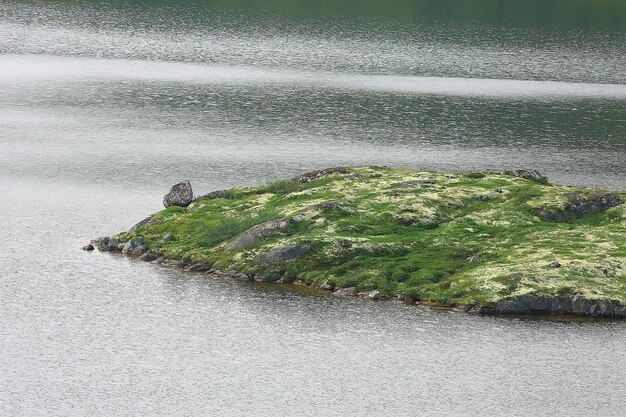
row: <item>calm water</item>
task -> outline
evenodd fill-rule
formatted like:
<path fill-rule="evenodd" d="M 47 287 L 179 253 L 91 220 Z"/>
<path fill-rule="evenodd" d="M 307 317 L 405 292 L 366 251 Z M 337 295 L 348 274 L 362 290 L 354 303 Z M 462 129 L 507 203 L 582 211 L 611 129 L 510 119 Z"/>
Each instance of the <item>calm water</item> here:
<path fill-rule="evenodd" d="M 626 412 L 626 395 L 621 387 L 626 377 L 626 325 L 618 322 L 578 322 L 483 318 L 401 305 L 340 299 L 261 286 L 248 286 L 167 270 L 117 257 L 77 250 L 89 238 L 126 229 L 148 213 L 159 210 L 161 196 L 173 182 L 189 178 L 198 193 L 226 187 L 257 184 L 314 168 L 345 164 L 384 164 L 424 169 L 469 170 L 527 167 L 541 170 L 555 182 L 626 190 L 626 4 L 613 0 L 472 1 L 407 2 L 391 7 L 384 2 L 237 2 L 53 2 L 0 1 L 0 387 L 0 416 L 164 415 L 276 416 L 377 415 L 617 415 Z"/>

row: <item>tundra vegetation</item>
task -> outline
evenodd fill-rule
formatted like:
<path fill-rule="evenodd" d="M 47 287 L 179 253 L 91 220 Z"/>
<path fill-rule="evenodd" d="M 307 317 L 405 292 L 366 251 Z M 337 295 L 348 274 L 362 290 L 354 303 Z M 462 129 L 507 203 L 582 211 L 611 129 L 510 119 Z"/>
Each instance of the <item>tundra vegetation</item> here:
<path fill-rule="evenodd" d="M 240 188 L 215 192 L 196 198 L 187 207 L 173 206 L 151 216 L 129 231 L 110 238 L 131 248 L 138 247 L 146 260 L 176 260 L 196 270 L 238 271 L 239 276 L 262 281 L 300 282 L 327 289 L 350 289 L 350 294 L 375 291 L 382 296 L 442 305 L 506 309 L 506 303 L 531 297 L 535 300 L 579 300 L 611 307 L 611 314 L 626 303 L 626 194 L 550 184 L 542 177 L 531 171 L 500 173 L 459 173 L 425 172 L 383 167 L 347 167 L 318 171 L 293 179 L 252 188 Z"/>

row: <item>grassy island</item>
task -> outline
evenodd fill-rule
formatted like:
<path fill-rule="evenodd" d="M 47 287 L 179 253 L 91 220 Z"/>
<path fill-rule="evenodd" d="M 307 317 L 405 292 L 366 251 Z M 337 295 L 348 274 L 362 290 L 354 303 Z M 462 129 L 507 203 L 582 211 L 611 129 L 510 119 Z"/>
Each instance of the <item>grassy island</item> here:
<path fill-rule="evenodd" d="M 522 171 L 503 173 L 465 173 L 417 172 L 412 170 L 378 167 L 347 167 L 315 171 L 297 178 L 257 187 L 217 191 L 195 199 L 186 207 L 172 206 L 147 218 L 132 229 L 109 239 L 131 254 L 138 245 L 144 259 L 166 264 L 174 260 L 191 271 L 228 271 L 250 280 L 292 282 L 296 280 L 346 295 L 367 294 L 372 298 L 398 297 L 405 300 L 452 306 L 466 306 L 468 310 L 504 313 L 568 313 L 623 317 L 626 295 L 626 194 L 550 184 L 534 171 Z M 107 246 L 100 240 L 95 240 L 95 246 Z"/>

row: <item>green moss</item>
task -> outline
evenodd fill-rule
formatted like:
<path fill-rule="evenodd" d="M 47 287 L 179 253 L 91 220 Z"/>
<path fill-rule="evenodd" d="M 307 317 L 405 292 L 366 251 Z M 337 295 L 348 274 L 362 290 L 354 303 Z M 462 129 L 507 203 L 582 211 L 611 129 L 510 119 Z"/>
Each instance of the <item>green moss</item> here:
<path fill-rule="evenodd" d="M 467 174 L 426 172 L 376 167 L 348 168 L 347 174 L 332 174 L 307 183 L 292 180 L 280 181 L 261 187 L 229 190 L 220 198 L 197 200 L 188 208 L 172 207 L 155 214 L 162 219 L 133 233 L 120 234 L 121 240 L 142 235 L 150 248 L 166 257 L 211 263 L 221 269 L 233 269 L 252 274 L 280 273 L 289 278 L 344 287 L 354 286 L 363 291 L 378 289 L 387 294 L 403 294 L 413 299 L 446 304 L 471 304 L 492 305 L 502 299 L 530 293 L 551 296 L 580 294 L 589 297 L 626 303 L 626 205 L 564 223 L 542 221 L 537 215 L 540 208 L 563 209 L 571 192 L 592 192 L 584 189 L 544 184 L 508 175 L 491 173 Z M 263 237 L 251 245 L 232 251 L 223 250 L 224 244 L 254 226 L 280 218 L 290 219 L 290 227 Z M 268 264 L 260 261 L 263 254 L 285 243 L 307 247 L 303 256 L 293 260 Z M 324 209 L 319 203 L 334 203 L 333 209 Z M 560 261 L 560 269 L 549 266 L 552 261 Z M 174 235 L 174 240 L 163 240 L 166 234 Z"/>

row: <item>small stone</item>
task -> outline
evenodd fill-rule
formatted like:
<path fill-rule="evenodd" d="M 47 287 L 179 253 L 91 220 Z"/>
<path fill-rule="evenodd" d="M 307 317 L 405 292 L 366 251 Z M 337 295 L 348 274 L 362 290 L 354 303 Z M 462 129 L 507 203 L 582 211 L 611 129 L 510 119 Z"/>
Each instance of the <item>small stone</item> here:
<path fill-rule="evenodd" d="M 513 273 L 506 276 L 506 279 L 511 280 L 519 280 L 523 278 L 524 278 L 525 275 L 522 273 Z"/>
<path fill-rule="evenodd" d="M 93 251 L 95 249 L 93 245 L 90 242 L 89 244 L 82 246 L 81 249 L 85 251 Z"/>
<path fill-rule="evenodd" d="M 324 283 L 320 285 L 320 289 L 332 291 L 334 288 L 335 287 L 327 282 L 324 282 Z"/>
<path fill-rule="evenodd" d="M 157 255 L 149 252 L 145 252 L 147 253 L 142 254 L 138 259 L 145 262 L 150 262 L 155 261 L 158 257 Z"/>
<path fill-rule="evenodd" d="M 373 290 L 368 293 L 367 297 L 372 300 L 379 300 L 382 298 L 382 294 L 381 292 L 377 290 Z"/>
<path fill-rule="evenodd" d="M 470 263 L 480 263 L 481 261 L 479 257 L 477 256 L 471 256 L 467 258 L 467 261 Z"/>
<path fill-rule="evenodd" d="M 190 272 L 205 272 L 210 270 L 211 269 L 211 265 L 210 264 L 196 263 L 185 268 L 185 271 Z"/>
<path fill-rule="evenodd" d="M 350 287 L 346 288 L 342 288 L 337 290 L 333 293 L 333 295 L 340 296 L 357 296 L 358 292 L 356 288 L 354 287 Z"/>
<path fill-rule="evenodd" d="M 173 235 L 169 234 L 166 234 L 163 238 L 164 241 L 171 242 L 176 240 L 176 239 Z"/>
<path fill-rule="evenodd" d="M 550 267 L 555 268 L 560 268 L 562 265 L 557 261 L 553 261 L 555 262 L 550 263 Z"/>

